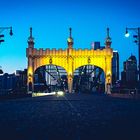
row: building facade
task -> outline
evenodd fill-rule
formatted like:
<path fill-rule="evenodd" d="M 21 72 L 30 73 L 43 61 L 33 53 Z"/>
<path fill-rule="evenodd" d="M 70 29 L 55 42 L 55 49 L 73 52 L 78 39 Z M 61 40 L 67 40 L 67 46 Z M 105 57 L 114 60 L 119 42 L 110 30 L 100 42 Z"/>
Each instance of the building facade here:
<path fill-rule="evenodd" d="M 15 94 L 20 93 L 26 93 L 27 85 L 27 69 L 23 70 L 25 71 L 18 70 L 14 71 L 16 72 L 12 74 L 5 73 L 2 75 L 0 75 L 0 94 L 8 94 L 15 93 L 13 94 L 17 93 Z"/>
<path fill-rule="evenodd" d="M 113 51 L 112 65 L 112 83 L 114 86 L 119 79 L 119 55 L 118 51 Z"/>
<path fill-rule="evenodd" d="M 123 64 L 124 69 L 122 73 L 121 72 L 121 77 L 122 85 L 129 88 L 137 87 L 138 77 L 137 62 L 136 57 L 133 55 L 131 55 Z"/>

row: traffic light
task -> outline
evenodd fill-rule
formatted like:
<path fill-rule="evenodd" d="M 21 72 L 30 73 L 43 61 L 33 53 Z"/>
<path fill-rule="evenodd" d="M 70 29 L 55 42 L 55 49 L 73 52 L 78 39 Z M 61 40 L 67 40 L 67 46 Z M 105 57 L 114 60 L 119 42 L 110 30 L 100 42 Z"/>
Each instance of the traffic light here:
<path fill-rule="evenodd" d="M 4 37 L 3 33 L 1 36 L 0 34 L 0 44 L 2 42 L 4 42 L 4 39 L 1 39 L 2 38 Z"/>

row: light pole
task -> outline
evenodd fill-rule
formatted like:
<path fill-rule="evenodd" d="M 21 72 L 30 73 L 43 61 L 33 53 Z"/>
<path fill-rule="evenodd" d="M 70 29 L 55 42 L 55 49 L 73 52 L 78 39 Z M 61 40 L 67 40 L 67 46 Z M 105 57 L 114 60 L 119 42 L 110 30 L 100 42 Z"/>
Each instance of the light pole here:
<path fill-rule="evenodd" d="M 137 39 L 133 41 L 138 45 L 138 78 L 140 83 L 140 27 L 136 27 L 138 28 L 126 28 L 126 32 L 125 36 L 128 37 L 129 37 L 129 32 L 128 31 L 130 30 L 135 31 L 136 35 L 133 35 L 133 38 Z"/>
<path fill-rule="evenodd" d="M 0 27 L 0 44 L 2 42 L 4 42 L 4 38 L 3 40 L 4 34 L 1 34 L 4 30 L 10 30 L 9 34 L 12 36 L 13 34 L 12 27 Z M 3 73 L 1 66 L 0 67 L 0 74 L 4 74 Z M 2 39 L 1 40 L 1 38 L 2 38 Z"/>
<path fill-rule="evenodd" d="M 12 36 L 13 34 L 12 27 L 0 27 L 0 39 L 0 43 L 5 41 L 3 40 L 5 39 L 1 39 L 2 38 L 4 37 L 4 34 L 1 34 L 4 30 L 10 30 L 9 34 Z"/>

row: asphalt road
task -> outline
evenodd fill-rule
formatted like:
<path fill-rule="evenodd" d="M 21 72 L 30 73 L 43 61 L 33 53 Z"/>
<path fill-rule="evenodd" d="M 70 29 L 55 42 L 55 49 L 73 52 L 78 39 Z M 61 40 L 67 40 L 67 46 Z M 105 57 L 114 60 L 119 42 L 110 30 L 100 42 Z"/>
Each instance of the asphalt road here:
<path fill-rule="evenodd" d="M 103 95 L 83 94 L 73 94 L 69 95 L 65 95 L 64 97 L 49 96 L 41 97 L 37 97 L 31 98 L 31 97 L 19 99 L 9 99 L 0 101 L 0 140 L 62 140 L 116 140 L 140 140 L 140 100 L 125 98 L 126 99 L 121 98 L 111 97 Z"/>

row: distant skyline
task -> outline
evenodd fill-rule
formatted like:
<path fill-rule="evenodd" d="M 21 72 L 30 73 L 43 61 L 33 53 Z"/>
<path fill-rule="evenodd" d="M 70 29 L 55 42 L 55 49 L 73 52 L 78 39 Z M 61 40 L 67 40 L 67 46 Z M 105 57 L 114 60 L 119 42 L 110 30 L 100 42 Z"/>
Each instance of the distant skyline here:
<path fill-rule="evenodd" d="M 20 1 L 16 0 L 0 0 L 1 5 L 0 10 L 1 15 L 0 18 L 0 27 L 12 26 L 14 35 L 11 37 L 8 30 L 1 33 L 5 35 L 4 42 L 0 44 L 0 65 L 5 73 L 13 73 L 15 70 L 27 68 L 26 48 L 28 47 L 27 40 L 29 36 L 29 28 L 32 27 L 33 29 L 33 36 L 35 39 L 35 48 L 46 48 L 67 49 L 67 39 L 69 35 L 69 27 L 72 27 L 72 35 L 74 39 L 74 48 L 91 48 L 91 43 L 95 41 L 100 41 L 102 46 L 104 46 L 106 35 L 106 28 L 109 27 L 110 29 L 110 35 L 112 39 L 112 49 L 119 51 L 120 61 L 120 73 L 123 68 L 123 61 L 126 61 L 131 54 L 131 53 L 137 57 L 138 57 L 138 49 L 137 45 L 133 43 L 133 37 L 132 39 L 133 32 L 130 32 L 131 36 L 128 38 L 124 37 L 126 27 L 140 27 L 140 16 L 139 12 L 140 6 L 140 1 L 136 0 L 131 0 L 125 1 L 119 0 L 115 1 L 107 0 L 72 0 L 68 1 L 60 0 L 24 0 Z"/>

